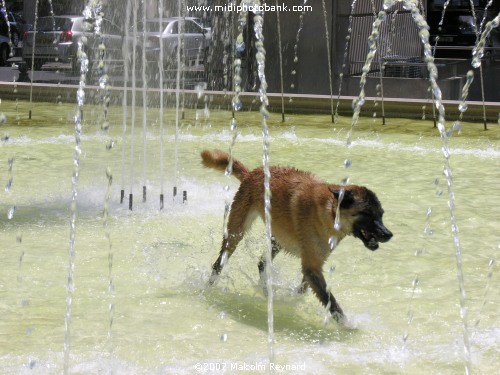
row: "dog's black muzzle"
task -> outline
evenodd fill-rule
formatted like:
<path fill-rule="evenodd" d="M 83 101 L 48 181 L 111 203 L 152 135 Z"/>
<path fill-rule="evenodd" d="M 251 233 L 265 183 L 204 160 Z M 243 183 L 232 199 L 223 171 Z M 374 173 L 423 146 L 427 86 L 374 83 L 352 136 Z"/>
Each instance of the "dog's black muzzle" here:
<path fill-rule="evenodd" d="M 382 222 L 377 220 L 378 221 L 374 221 L 368 225 L 359 224 L 354 226 L 353 231 L 354 236 L 360 239 L 364 243 L 365 247 L 373 251 L 378 249 L 379 245 L 379 242 L 383 243 L 387 242 L 392 238 L 393 234 L 384 226 Z"/>

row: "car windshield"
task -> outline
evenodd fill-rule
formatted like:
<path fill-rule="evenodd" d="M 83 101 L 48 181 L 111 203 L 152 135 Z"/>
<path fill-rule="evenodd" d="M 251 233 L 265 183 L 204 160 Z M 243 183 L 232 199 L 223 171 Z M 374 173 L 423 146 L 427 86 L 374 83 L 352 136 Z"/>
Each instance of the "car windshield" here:
<path fill-rule="evenodd" d="M 44 17 L 40 17 L 37 21 L 36 27 L 38 31 L 67 31 L 71 30 L 74 21 L 70 18 L 62 18 Z"/>

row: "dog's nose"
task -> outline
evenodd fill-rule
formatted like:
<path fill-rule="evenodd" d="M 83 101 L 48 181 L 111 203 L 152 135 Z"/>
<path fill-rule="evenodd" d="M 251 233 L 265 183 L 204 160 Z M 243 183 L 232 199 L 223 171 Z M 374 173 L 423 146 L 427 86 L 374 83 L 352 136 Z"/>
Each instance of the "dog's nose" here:
<path fill-rule="evenodd" d="M 386 242 L 390 240 L 392 238 L 393 234 L 389 230 L 385 228 L 385 230 L 383 232 L 382 238 L 379 240 L 382 242 Z"/>

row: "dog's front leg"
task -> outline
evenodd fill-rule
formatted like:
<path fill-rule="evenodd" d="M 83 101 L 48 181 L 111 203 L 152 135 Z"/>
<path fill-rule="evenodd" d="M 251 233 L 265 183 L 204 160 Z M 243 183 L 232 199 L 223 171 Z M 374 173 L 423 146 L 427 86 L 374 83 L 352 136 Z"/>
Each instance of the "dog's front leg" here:
<path fill-rule="evenodd" d="M 329 307 L 329 310 L 332 316 L 338 323 L 342 323 L 345 319 L 344 314 L 333 295 L 327 291 L 327 286 L 322 272 L 320 268 L 315 268 L 303 266 L 303 270 L 304 279 L 312 289 L 317 297 L 325 307 Z"/>

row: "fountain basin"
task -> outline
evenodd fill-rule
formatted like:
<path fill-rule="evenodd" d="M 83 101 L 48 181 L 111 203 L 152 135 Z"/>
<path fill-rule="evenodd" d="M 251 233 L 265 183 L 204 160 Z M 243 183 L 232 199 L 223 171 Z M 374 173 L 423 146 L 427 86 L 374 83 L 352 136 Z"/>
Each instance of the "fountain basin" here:
<path fill-rule="evenodd" d="M 148 109 L 147 148 L 147 203 L 137 200 L 133 211 L 119 201 L 121 182 L 121 106 L 110 106 L 110 132 L 100 131 L 101 106 L 87 105 L 84 117 L 77 215 L 75 278 L 71 332 L 70 374 L 109 371 L 132 374 L 197 372 L 197 366 L 224 366 L 230 374 L 232 366 L 261 365 L 268 369 L 266 348 L 267 332 L 266 300 L 258 283 L 257 262 L 265 247 L 264 226 L 259 221 L 226 266 L 218 286 L 207 290 L 206 283 L 221 243 L 224 200 L 230 200 L 238 185 L 237 181 L 201 167 L 199 153 L 204 148 L 227 148 L 231 139 L 229 128 L 230 112 L 212 109 L 207 119 L 188 108 L 180 123 L 178 189 L 187 192 L 188 202 L 172 198 L 175 111 L 168 108 L 165 113 L 165 209 L 159 210 L 160 179 L 158 110 Z M 301 279 L 299 260 L 278 254 L 274 265 L 275 311 L 275 362 L 280 365 L 301 366 L 297 373 L 356 372 L 454 373 L 464 371 L 455 256 L 450 232 L 439 134 L 430 120 L 389 119 L 384 127 L 378 118 L 363 118 L 354 130 L 352 147 L 344 146 L 351 119 L 341 116 L 334 126 L 329 115 L 288 114 L 285 124 L 276 113 L 269 118 L 271 138 L 270 164 L 295 165 L 335 184 L 348 175 L 351 183 L 365 185 L 377 193 L 385 210 L 384 221 L 395 237 L 375 252 L 368 252 L 359 241 L 349 237 L 336 249 L 324 267 L 327 281 L 354 328 L 343 328 L 330 321 L 312 293 L 300 296 L 296 291 Z M 3 318 L 0 327 L 0 366 L 3 372 L 23 373 L 31 370 L 46 374 L 62 371 L 71 181 L 74 142 L 72 117 L 75 105 L 33 102 L 33 120 L 26 120 L 27 102 L 2 100 L 2 109 L 8 120 L 0 129 L 9 139 L 0 145 L 0 182 L 8 182 L 7 159 L 14 158 L 10 192 L 0 191 L 0 253 L 4 262 L 0 276 Z M 477 373 L 493 373 L 499 348 L 498 293 L 484 293 L 488 285 L 494 291 L 498 283 L 495 277 L 489 279 L 490 263 L 498 250 L 497 230 L 500 195 L 497 187 L 500 158 L 498 126 L 485 133 L 480 124 L 464 123 L 461 133 L 450 140 L 463 257 L 473 368 Z M 240 132 L 233 154 L 251 168 L 261 165 L 261 125 L 258 113 L 244 111 L 236 115 Z M 141 133 L 136 131 L 134 194 L 141 195 Z M 108 166 L 113 173 L 113 181 L 107 228 L 102 227 Z M 129 195 L 130 134 L 127 130 L 124 188 Z M 114 289 L 109 291 L 109 252 L 113 254 L 111 277 Z M 109 304 L 115 306 L 110 330 Z M 352 160 L 351 168 L 344 168 L 344 159 Z M 116 140 L 116 147 L 108 149 L 109 139 Z M 6 213 L 16 206 L 11 220 Z"/>

